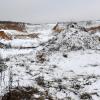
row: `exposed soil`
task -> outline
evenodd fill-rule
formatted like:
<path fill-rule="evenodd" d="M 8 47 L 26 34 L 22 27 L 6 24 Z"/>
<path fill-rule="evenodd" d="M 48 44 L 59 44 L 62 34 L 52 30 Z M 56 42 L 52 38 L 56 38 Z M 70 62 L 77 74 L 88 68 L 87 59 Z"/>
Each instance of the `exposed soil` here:
<path fill-rule="evenodd" d="M 12 40 L 12 37 L 7 35 L 4 31 L 0 31 L 0 38 L 3 39 L 8 40 Z"/>
<path fill-rule="evenodd" d="M 6 21 L 2 21 L 1 23 L 0 21 L 0 29 L 7 29 L 11 30 L 14 29 L 12 30 L 23 31 L 21 32 L 25 31 L 25 23 L 19 22 L 11 22 L 7 21 L 6 23 Z"/>

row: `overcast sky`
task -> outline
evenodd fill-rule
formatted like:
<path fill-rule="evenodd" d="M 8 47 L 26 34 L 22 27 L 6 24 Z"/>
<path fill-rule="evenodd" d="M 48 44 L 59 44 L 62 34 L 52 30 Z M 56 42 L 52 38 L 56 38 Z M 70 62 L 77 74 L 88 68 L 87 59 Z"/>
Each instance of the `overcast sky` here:
<path fill-rule="evenodd" d="M 100 19 L 100 0 L 0 0 L 0 20 L 18 21 L 22 21 L 36 23 L 54 22 L 61 21 L 79 20 L 91 20 Z"/>

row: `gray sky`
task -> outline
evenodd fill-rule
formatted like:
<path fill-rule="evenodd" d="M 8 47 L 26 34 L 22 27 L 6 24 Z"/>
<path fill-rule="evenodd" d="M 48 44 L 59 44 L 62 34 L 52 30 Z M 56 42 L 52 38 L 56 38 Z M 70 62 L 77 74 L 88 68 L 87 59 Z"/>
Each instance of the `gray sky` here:
<path fill-rule="evenodd" d="M 0 0 L 0 20 L 4 20 L 17 21 L 22 21 L 36 23 L 54 22 L 61 21 L 79 20 L 91 20 L 100 19 L 100 0 Z"/>

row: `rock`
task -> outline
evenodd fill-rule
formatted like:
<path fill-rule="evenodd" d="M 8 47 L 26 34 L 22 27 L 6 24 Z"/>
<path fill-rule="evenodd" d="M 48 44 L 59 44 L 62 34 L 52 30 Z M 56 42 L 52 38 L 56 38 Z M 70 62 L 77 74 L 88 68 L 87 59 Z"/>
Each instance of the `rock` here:
<path fill-rule="evenodd" d="M 0 48 L 4 48 L 6 46 L 4 44 L 0 42 Z"/>
<path fill-rule="evenodd" d="M 69 56 L 65 53 L 63 53 L 63 57 L 67 58 Z"/>
<path fill-rule="evenodd" d="M 9 44 L 4 44 L 0 42 L 0 48 L 11 48 L 11 45 Z"/>

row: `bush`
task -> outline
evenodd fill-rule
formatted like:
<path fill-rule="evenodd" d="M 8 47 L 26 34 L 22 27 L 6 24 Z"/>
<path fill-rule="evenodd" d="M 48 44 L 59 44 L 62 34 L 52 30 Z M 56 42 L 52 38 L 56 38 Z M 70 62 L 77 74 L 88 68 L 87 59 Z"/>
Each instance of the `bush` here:
<path fill-rule="evenodd" d="M 43 86 L 44 88 L 45 84 L 44 81 L 44 77 L 38 76 L 40 77 L 38 77 L 35 79 L 38 85 Z"/>
<path fill-rule="evenodd" d="M 36 88 L 30 87 L 16 87 L 16 88 L 11 90 L 2 97 L 2 100 L 33 100 L 31 99 L 33 94 L 38 93 L 38 90 Z"/>
<path fill-rule="evenodd" d="M 4 70 L 8 67 L 7 66 L 4 62 L 4 61 L 0 55 L 0 72 L 6 71 Z"/>
<path fill-rule="evenodd" d="M 44 52 L 40 51 L 36 53 L 36 59 L 38 63 L 44 63 L 42 62 L 46 61 L 46 54 Z"/>
<path fill-rule="evenodd" d="M 86 99 L 91 100 L 91 98 L 92 98 L 90 94 L 86 93 L 84 93 L 80 95 L 80 99 L 85 100 Z"/>
<path fill-rule="evenodd" d="M 40 92 L 37 88 L 31 87 L 17 87 L 11 90 L 2 97 L 2 100 L 45 100 L 45 99 L 49 100 L 53 100 L 53 98 L 49 95 L 48 91 Z M 37 95 L 38 95 L 38 97 L 34 96 Z"/>

